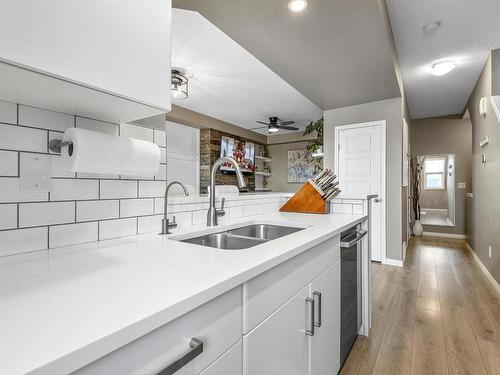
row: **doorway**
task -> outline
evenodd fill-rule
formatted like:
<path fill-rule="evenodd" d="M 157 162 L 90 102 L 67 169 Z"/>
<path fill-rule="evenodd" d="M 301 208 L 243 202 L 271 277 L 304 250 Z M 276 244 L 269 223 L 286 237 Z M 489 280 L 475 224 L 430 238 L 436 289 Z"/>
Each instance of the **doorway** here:
<path fill-rule="evenodd" d="M 418 161 L 422 166 L 420 202 L 421 212 L 421 224 L 426 225 L 448 227 L 455 227 L 455 155 L 451 154 L 436 154 L 432 155 L 417 155 Z"/>
<path fill-rule="evenodd" d="M 379 198 L 373 201 L 370 220 L 370 232 L 372 248 L 371 253 L 373 261 L 384 261 L 386 257 L 386 185 L 385 181 L 386 171 L 386 121 L 379 121 L 335 127 L 335 166 L 341 192 L 339 198 L 358 198 L 377 193 Z"/>

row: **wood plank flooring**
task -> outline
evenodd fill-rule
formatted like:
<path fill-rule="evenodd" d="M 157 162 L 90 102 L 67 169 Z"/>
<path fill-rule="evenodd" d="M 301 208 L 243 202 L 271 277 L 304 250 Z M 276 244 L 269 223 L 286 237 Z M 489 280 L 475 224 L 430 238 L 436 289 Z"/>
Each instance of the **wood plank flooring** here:
<path fill-rule="evenodd" d="M 345 375 L 358 374 L 402 375 L 406 374 L 445 375 L 465 374 L 472 375 L 500 375 L 500 295 L 491 285 L 466 249 L 465 241 L 428 237 L 412 238 L 404 266 L 400 268 L 374 263 L 372 269 L 373 322 L 369 337 L 358 337 L 341 373 Z"/>

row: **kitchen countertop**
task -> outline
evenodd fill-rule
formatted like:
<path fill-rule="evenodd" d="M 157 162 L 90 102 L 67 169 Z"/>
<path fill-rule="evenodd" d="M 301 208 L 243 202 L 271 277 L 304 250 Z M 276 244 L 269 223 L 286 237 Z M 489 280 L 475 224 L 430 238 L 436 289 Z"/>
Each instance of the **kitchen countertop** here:
<path fill-rule="evenodd" d="M 176 241 L 156 234 L 130 237 L 0 258 L 0 374 L 13 374 L 32 372 L 39 374 L 54 374 L 71 372 L 136 339 L 275 266 L 338 234 L 347 228 L 366 219 L 363 215 L 340 214 L 314 215 L 277 212 L 230 221 L 223 226 L 212 228 L 202 226 L 173 230 L 173 236 L 194 232 L 216 232 L 245 223 L 267 223 L 306 227 L 305 230 L 244 250 L 221 250 Z"/>

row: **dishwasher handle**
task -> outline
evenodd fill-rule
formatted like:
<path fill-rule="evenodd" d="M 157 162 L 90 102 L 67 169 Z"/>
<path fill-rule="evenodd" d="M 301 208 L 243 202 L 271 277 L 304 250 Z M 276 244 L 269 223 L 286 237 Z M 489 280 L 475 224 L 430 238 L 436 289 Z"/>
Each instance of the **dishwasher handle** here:
<path fill-rule="evenodd" d="M 361 240 L 361 239 L 369 232 L 365 230 L 356 230 L 357 235 L 355 238 L 348 242 L 341 242 L 340 244 L 342 248 L 349 248 L 353 246 Z"/>

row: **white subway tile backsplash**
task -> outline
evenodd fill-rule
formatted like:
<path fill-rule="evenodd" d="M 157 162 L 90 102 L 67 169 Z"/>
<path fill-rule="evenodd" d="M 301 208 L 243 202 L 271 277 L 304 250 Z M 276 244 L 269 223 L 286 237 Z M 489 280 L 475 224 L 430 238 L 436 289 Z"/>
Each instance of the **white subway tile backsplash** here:
<path fill-rule="evenodd" d="M 228 212 L 231 219 L 233 219 L 240 218 L 244 216 L 244 207 L 242 206 L 235 206 L 237 207 L 232 207 L 228 208 Z"/>
<path fill-rule="evenodd" d="M 26 151 L 46 153 L 48 148 L 47 144 L 48 140 L 47 131 L 19 126 L 0 124 L 0 149 Z"/>
<path fill-rule="evenodd" d="M 8 102 L 0 101 L 0 122 L 5 123 L 13 124 L 17 124 L 17 104 L 12 103 Z"/>
<path fill-rule="evenodd" d="M 13 151 L 0 151 L 0 176 L 18 176 L 18 153 Z"/>
<path fill-rule="evenodd" d="M 141 234 L 155 232 L 160 233 L 161 231 L 161 223 L 163 216 L 159 215 L 155 215 L 157 216 L 149 216 L 139 217 L 138 220 L 138 234 Z"/>
<path fill-rule="evenodd" d="M 151 197 L 150 199 L 125 199 L 120 201 L 120 217 L 144 216 L 148 215 L 152 215 L 154 212 L 154 201 Z"/>
<path fill-rule="evenodd" d="M 0 178 L 0 203 L 26 202 L 47 201 L 48 199 L 48 193 L 44 192 L 20 192 L 20 178 L 10 178 L 6 177 L 4 178 Z"/>
<path fill-rule="evenodd" d="M 206 223 L 207 221 L 207 210 L 200 210 L 196 211 L 193 211 L 192 214 L 192 225 L 201 225 Z"/>
<path fill-rule="evenodd" d="M 154 213 L 157 214 L 163 214 L 164 212 L 164 198 L 155 198 L 154 202 Z"/>
<path fill-rule="evenodd" d="M 39 227 L 37 228 L 21 229 L 2 231 L 0 231 L 0 256 L 10 255 L 39 250 L 46 249 L 48 242 L 48 231 L 47 227 Z"/>
<path fill-rule="evenodd" d="M 115 124 L 107 122 L 90 119 L 76 116 L 76 127 L 79 128 L 94 131 L 101 132 L 113 135 L 118 135 L 119 131 L 118 124 Z"/>
<path fill-rule="evenodd" d="M 244 209 L 244 216 L 251 216 L 256 215 L 256 209 L 254 205 L 247 205 L 243 207 Z"/>
<path fill-rule="evenodd" d="M 166 180 L 166 169 L 165 165 L 161 164 L 157 174 L 154 176 L 155 180 L 167 181 Z"/>
<path fill-rule="evenodd" d="M 76 174 L 74 172 L 70 172 L 68 167 L 66 163 L 64 162 L 59 154 L 54 154 L 56 155 L 51 155 L 52 167 L 52 177 L 67 178 L 75 178 Z"/>
<path fill-rule="evenodd" d="M 351 204 L 337 203 L 332 203 L 332 211 L 336 213 L 345 213 L 352 214 L 352 206 Z"/>
<path fill-rule="evenodd" d="M 363 214 L 364 209 L 362 204 L 353 204 L 352 207 L 353 214 Z"/>
<path fill-rule="evenodd" d="M 50 201 L 75 200 L 90 200 L 99 198 L 99 180 L 68 179 L 52 179 L 52 190 L 50 194 Z"/>
<path fill-rule="evenodd" d="M 113 180 L 100 180 L 100 199 L 126 198 L 137 198 L 137 181 Z"/>
<path fill-rule="evenodd" d="M 178 227 L 184 227 L 193 225 L 192 222 L 192 212 L 177 212 L 179 213 L 174 213 L 170 214 L 169 212 L 168 218 L 172 221 L 174 216 L 175 216 L 175 220 L 178 225 Z"/>
<path fill-rule="evenodd" d="M 139 181 L 139 197 L 159 197 L 163 196 L 166 188 L 166 182 L 164 181 Z"/>
<path fill-rule="evenodd" d="M 124 136 L 126 137 L 139 139 L 151 142 L 153 142 L 154 135 L 153 137 L 154 132 L 153 129 L 149 128 L 132 125 L 131 124 L 122 123 L 120 126 L 120 136 Z"/>
<path fill-rule="evenodd" d="M 77 178 L 88 179 L 118 179 L 121 177 L 118 175 L 108 174 L 88 173 L 79 173 L 81 172 L 77 173 Z"/>
<path fill-rule="evenodd" d="M 90 222 L 88 223 L 83 223 L 60 225 L 49 227 L 49 247 L 52 248 L 72 245 L 89 242 L 98 241 L 98 222 Z"/>
<path fill-rule="evenodd" d="M 19 105 L 19 125 L 42 128 L 51 130 L 62 131 L 70 127 L 74 127 L 74 116 L 66 114 L 33 107 L 23 105 Z"/>
<path fill-rule="evenodd" d="M 161 155 L 160 162 L 160 163 L 165 164 L 166 164 L 166 160 L 167 158 L 166 153 L 166 149 L 161 147 L 160 148 Z"/>
<path fill-rule="evenodd" d="M 119 200 L 96 200 L 94 201 L 83 201 L 77 202 L 76 209 L 76 220 L 80 222 L 81 221 L 86 221 L 101 220 L 119 218 Z"/>
<path fill-rule="evenodd" d="M 28 227 L 48 225 L 70 223 L 75 221 L 75 202 L 45 202 L 43 203 L 23 203 L 19 204 L 19 227 Z"/>
<path fill-rule="evenodd" d="M 126 218 L 128 219 L 123 219 L 103 221 L 99 222 L 99 240 L 102 240 L 127 236 L 135 235 L 137 232 L 137 218 Z"/>
<path fill-rule="evenodd" d="M 11 229 L 17 227 L 17 204 L 0 204 L 0 230 Z"/>
<path fill-rule="evenodd" d="M 155 129 L 154 130 L 154 143 L 158 145 L 160 147 L 166 147 L 166 133 L 167 132 Z"/>

